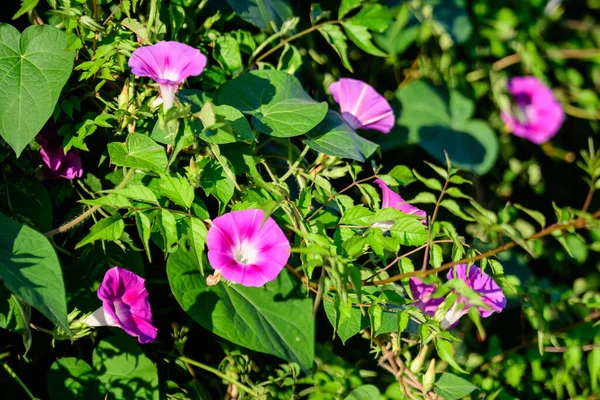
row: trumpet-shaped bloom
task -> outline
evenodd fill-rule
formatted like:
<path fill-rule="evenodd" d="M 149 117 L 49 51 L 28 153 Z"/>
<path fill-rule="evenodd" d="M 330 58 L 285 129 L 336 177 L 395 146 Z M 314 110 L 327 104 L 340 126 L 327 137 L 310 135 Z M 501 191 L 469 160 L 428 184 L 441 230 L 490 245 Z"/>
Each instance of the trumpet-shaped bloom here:
<path fill-rule="evenodd" d="M 152 324 L 152 315 L 145 286 L 144 279 L 132 272 L 117 266 L 107 271 L 97 293 L 99 298 L 103 302 L 102 306 L 83 321 L 89 326 L 112 326 L 121 328 L 128 334 L 137 338 L 142 344 L 154 341 L 157 336 L 157 330 Z"/>
<path fill-rule="evenodd" d="M 406 202 L 402 197 L 387 186 L 384 181 L 380 179 L 376 179 L 374 182 L 381 188 L 382 192 L 382 208 L 394 208 L 404 213 L 418 216 L 424 218 L 426 218 L 426 212 L 415 207 Z M 422 221 L 426 225 L 427 223 L 425 219 Z"/>
<path fill-rule="evenodd" d="M 511 111 L 503 112 L 501 115 L 504 122 L 514 135 L 526 139 L 535 144 L 541 144 L 546 142 L 552 138 L 559 130 L 565 118 L 564 111 L 549 88 L 545 86 L 536 78 L 532 76 L 518 77 L 511 78 L 508 82 L 507 89 L 513 99 L 513 106 Z"/>
<path fill-rule="evenodd" d="M 506 299 L 501 289 L 492 278 L 473 265 L 469 267 L 465 264 L 459 264 L 450 270 L 447 275 L 448 280 L 456 278 L 464 281 L 467 286 L 481 296 L 481 300 L 488 306 L 486 307 L 476 306 L 469 303 L 468 299 L 459 294 L 454 304 L 444 317 L 441 323 L 442 328 L 450 328 L 454 327 L 462 316 L 468 313 L 469 309 L 473 307 L 477 309 L 481 317 L 486 318 L 496 312 L 501 312 L 506 306 Z M 442 298 L 432 298 L 431 295 L 436 291 L 436 286 L 432 284 L 426 284 L 416 277 L 411 277 L 409 284 L 413 296 L 416 300 L 414 305 L 430 316 L 434 315 L 443 300 Z"/>
<path fill-rule="evenodd" d="M 72 148 L 65 154 L 62 144 L 62 140 L 54 133 L 45 132 L 39 135 L 37 140 L 40 145 L 40 155 L 42 160 L 46 167 L 45 172 L 50 177 L 60 177 L 68 179 L 72 179 L 81 177 L 83 173 L 81 161 L 78 149 Z"/>
<path fill-rule="evenodd" d="M 290 253 L 290 246 L 289 241 L 275 221 L 270 217 L 265 218 L 264 212 L 259 209 L 247 209 L 249 210 L 233 211 L 214 219 L 207 236 L 208 258 L 211 266 L 221 274 L 226 280 L 246 286 L 261 286 L 277 277 L 289 259 Z"/>
<path fill-rule="evenodd" d="M 137 76 L 150 77 L 159 84 L 165 110 L 171 108 L 174 103 L 175 94 L 182 83 L 190 76 L 196 76 L 202 73 L 207 61 L 206 56 L 197 49 L 181 43 L 172 41 L 162 41 L 154 45 L 141 47 L 134 51 L 128 63 L 133 73 Z"/>
<path fill-rule="evenodd" d="M 331 84 L 329 88 L 334 99 L 340 106 L 341 115 L 348 124 L 354 129 L 366 129 L 377 130 L 387 134 L 391 130 L 395 123 L 395 119 L 393 111 L 389 103 L 373 87 L 362 81 L 349 78 L 343 78 L 338 81 Z"/>

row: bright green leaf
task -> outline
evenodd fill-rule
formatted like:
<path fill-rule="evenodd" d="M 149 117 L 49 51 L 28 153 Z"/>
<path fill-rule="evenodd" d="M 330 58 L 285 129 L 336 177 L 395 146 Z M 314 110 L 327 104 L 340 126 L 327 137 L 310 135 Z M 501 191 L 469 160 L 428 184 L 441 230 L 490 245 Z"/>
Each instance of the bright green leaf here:
<path fill-rule="evenodd" d="M 79 242 L 75 247 L 75 250 L 85 245 L 99 240 L 112 241 L 120 238 L 124 231 L 124 222 L 119 214 L 116 214 L 108 218 L 105 218 L 96 223 L 90 230 L 90 233 Z"/>

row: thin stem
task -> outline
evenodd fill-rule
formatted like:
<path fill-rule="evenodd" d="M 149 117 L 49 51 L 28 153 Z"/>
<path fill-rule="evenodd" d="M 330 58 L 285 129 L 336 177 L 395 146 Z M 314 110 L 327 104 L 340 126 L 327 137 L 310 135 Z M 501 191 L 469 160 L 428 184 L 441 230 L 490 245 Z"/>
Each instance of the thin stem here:
<path fill-rule="evenodd" d="M 374 175 L 357 181 L 353 182 L 345 188 L 340 191 L 336 193 L 332 193 L 325 203 L 323 204 L 312 213 L 307 219 L 307 221 L 308 221 L 313 218 L 316 214 L 324 208 L 333 200 L 339 195 L 347 191 L 361 183 L 371 180 L 377 177 Z"/>
<path fill-rule="evenodd" d="M 560 59 L 582 59 L 595 57 L 600 53 L 600 49 L 594 48 L 588 49 L 566 49 L 550 50 L 546 52 L 545 56 L 549 58 Z M 492 64 L 492 70 L 498 71 L 520 62 L 522 56 L 518 53 L 514 53 L 497 61 Z"/>
<path fill-rule="evenodd" d="M 205 370 L 212 373 L 227 382 L 235 385 L 242 390 L 250 395 L 255 398 L 260 398 L 260 396 L 250 388 L 231 377 L 224 374 L 218 370 L 209 366 L 194 360 L 182 356 L 177 358 L 185 363 L 186 362 L 192 365 Z"/>
<path fill-rule="evenodd" d="M 96 212 L 96 211 L 102 207 L 99 205 L 95 205 L 86 211 L 78 217 L 54 230 L 48 232 L 43 235 L 46 237 L 51 237 L 65 232 L 82 222 L 87 218 Z M 126 175 L 123 180 L 116 188 L 116 190 L 122 189 L 133 176 L 135 172 L 135 168 L 131 168 Z"/>
<path fill-rule="evenodd" d="M 398 281 L 405 278 L 415 276 L 425 276 L 437 273 L 449 269 L 454 266 L 460 264 L 471 263 L 494 255 L 515 247 L 518 242 L 513 241 L 475 256 L 470 257 L 459 260 L 446 263 L 439 267 L 434 269 L 417 271 L 399 274 L 384 280 L 363 283 L 368 286 L 377 286 Z M 556 231 L 572 228 L 579 229 L 585 227 L 586 223 L 585 219 L 579 218 L 578 219 L 563 223 L 556 223 L 526 238 L 525 241 L 535 240 L 547 236 Z M 596 219 L 600 217 L 600 210 L 592 214 L 592 218 Z"/>
<path fill-rule="evenodd" d="M 28 396 L 30 399 L 35 400 L 40 400 L 36 397 L 35 397 L 27 387 L 12 369 L 11 369 L 9 365 L 5 363 L 2 363 L 3 366 L 5 370 L 18 384 Z"/>
<path fill-rule="evenodd" d="M 280 181 L 284 181 L 292 175 L 296 169 L 300 164 L 310 149 L 309 146 L 305 146 L 305 147 L 301 153 L 298 158 L 286 173 L 281 177 L 280 176 Z"/>
<path fill-rule="evenodd" d="M 257 63 L 261 61 L 288 43 L 303 36 L 316 30 L 323 25 L 340 23 L 342 21 L 337 20 L 333 21 L 328 21 L 315 25 L 288 38 L 282 41 L 261 56 L 257 58 L 255 62 Z"/>
<path fill-rule="evenodd" d="M 423 259 L 422 270 L 426 269 L 429 259 L 429 255 L 431 244 L 431 237 L 433 226 L 437 217 L 442 198 L 443 198 L 449 184 L 449 178 L 446 178 L 446 180 L 439 197 L 438 198 L 434 210 L 432 217 L 429 224 L 428 236 L 426 244 L 424 257 Z"/>

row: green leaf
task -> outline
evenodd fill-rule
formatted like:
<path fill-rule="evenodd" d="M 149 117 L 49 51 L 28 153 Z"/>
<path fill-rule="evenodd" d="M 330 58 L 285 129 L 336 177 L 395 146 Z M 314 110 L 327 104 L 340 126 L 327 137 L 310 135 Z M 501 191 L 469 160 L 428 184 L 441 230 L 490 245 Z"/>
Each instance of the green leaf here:
<path fill-rule="evenodd" d="M 409 48 L 416 41 L 419 30 L 420 24 L 405 2 L 402 6 L 397 8 L 395 20 L 387 29 L 384 33 L 376 34 L 374 38 L 377 45 L 389 54 L 393 56 L 398 56 Z"/>
<path fill-rule="evenodd" d="M 66 36 L 64 32 L 50 25 L 30 26 L 21 33 L 9 24 L 0 24 L 0 81 L 2 85 L 0 92 L 0 136 L 8 143 L 18 156 L 28 144 L 42 128 L 53 113 L 62 89 L 72 72 L 75 52 L 65 50 L 67 46 Z"/>
<path fill-rule="evenodd" d="M 411 169 L 406 166 L 402 165 L 397 165 L 387 174 L 394 178 L 400 185 L 405 186 L 417 180 L 416 179 Z"/>
<path fill-rule="evenodd" d="M 29 305 L 25 304 L 9 291 L 4 285 L 0 284 L 0 328 L 8 330 L 22 335 L 25 351 L 28 352 L 32 342 L 32 339 L 30 327 L 31 307 Z"/>
<path fill-rule="evenodd" d="M 361 162 L 363 162 L 377 150 L 378 145 L 367 140 L 358 135 L 341 117 L 337 112 L 332 111 L 328 111 L 324 120 L 315 128 L 308 133 L 305 143 L 313 150 L 333 156 L 352 159 Z"/>
<path fill-rule="evenodd" d="M 444 372 L 438 375 L 436 380 L 434 383 L 434 393 L 443 398 L 449 400 L 456 400 L 461 399 L 479 388 L 466 380 L 453 374 Z"/>
<path fill-rule="evenodd" d="M 325 102 L 319 103 L 313 100 L 304 90 L 296 78 L 286 72 L 273 70 L 261 70 L 246 73 L 225 84 L 220 90 L 218 98 L 219 104 L 226 104 L 252 116 L 251 121 L 253 126 L 259 131 L 268 135 L 279 137 L 290 137 L 304 134 L 309 131 L 325 118 L 328 108 Z"/>
<path fill-rule="evenodd" d="M 392 17 L 388 7 L 383 6 L 379 4 L 366 4 L 360 11 L 360 12 L 349 20 L 353 24 L 360 25 L 372 31 L 380 33 L 384 32 L 390 24 Z"/>
<path fill-rule="evenodd" d="M 147 136 L 139 133 L 132 133 L 127 136 L 126 144 L 116 143 L 110 143 L 108 146 L 109 155 L 112 163 L 119 166 L 128 167 L 151 171 L 160 174 L 166 170 L 168 161 L 166 156 L 165 149 Z"/>
<path fill-rule="evenodd" d="M 368 384 L 369 385 L 363 385 L 355 389 L 347 396 L 346 396 L 344 400 L 373 400 L 378 399 L 381 394 L 379 390 L 376 386 Z"/>
<path fill-rule="evenodd" d="M 177 204 L 190 209 L 194 199 L 194 189 L 187 179 L 178 175 L 174 177 L 163 175 L 160 179 L 160 189 L 163 194 Z"/>
<path fill-rule="evenodd" d="M 154 204 L 158 204 L 158 200 L 153 191 L 145 186 L 133 184 L 121 189 L 113 189 L 101 191 L 104 193 L 107 193 L 125 197 L 130 198 L 137 201 L 145 202 Z"/>
<path fill-rule="evenodd" d="M 416 178 L 426 186 L 431 189 L 433 190 L 442 191 L 442 184 L 437 179 L 433 178 L 426 178 L 421 175 L 415 170 L 413 170 L 413 173 Z"/>
<path fill-rule="evenodd" d="M 225 35 L 217 38 L 214 45 L 213 52 L 213 56 L 226 71 L 234 71 L 242 67 L 242 59 L 238 43 L 231 35 Z"/>
<path fill-rule="evenodd" d="M 222 166 L 218 162 L 217 160 L 210 158 L 204 158 L 206 164 L 203 164 L 202 173 L 200 179 L 200 185 L 204 190 L 207 195 L 213 195 L 220 201 L 223 208 L 233 196 L 235 190 L 233 182 L 229 180 Z"/>
<path fill-rule="evenodd" d="M 245 116 L 237 109 L 228 105 L 213 106 L 211 102 L 206 102 L 199 114 L 203 126 L 199 128 L 198 123 L 192 125 L 192 130 L 198 134 L 199 138 L 209 143 L 220 144 L 226 144 L 241 141 L 246 141 L 255 140 L 255 137 Z"/>
<path fill-rule="evenodd" d="M 346 36 L 342 30 L 338 25 L 332 24 L 326 24 L 319 26 L 318 31 L 323 35 L 326 40 L 333 48 L 340 57 L 341 61 L 345 68 L 352 72 L 353 70 L 348 57 L 348 49 L 347 40 Z"/>
<path fill-rule="evenodd" d="M 257 288 L 222 282 L 212 287 L 206 285 L 205 278 L 201 276 L 196 258 L 190 252 L 184 252 L 181 248 L 170 256 L 167 263 L 167 273 L 172 292 L 182 307 L 194 320 L 205 328 L 226 339 L 249 349 L 274 355 L 291 362 L 297 362 L 305 372 L 310 372 L 313 362 L 315 341 L 314 334 L 314 320 L 312 314 L 312 301 L 297 291 L 296 281 L 284 270 L 275 281 L 268 283 L 263 287 Z"/>
<path fill-rule="evenodd" d="M 385 57 L 388 55 L 379 49 L 373 44 L 372 40 L 372 36 L 368 29 L 364 26 L 356 22 L 355 23 L 353 19 L 348 21 L 342 22 L 342 26 L 343 26 L 346 33 L 353 43 L 361 49 L 369 54 L 380 57 Z"/>
<path fill-rule="evenodd" d="M 440 204 L 440 206 L 444 207 L 455 215 L 462 219 L 466 221 L 473 221 L 475 220 L 463 212 L 459 205 L 454 200 L 450 199 L 444 199 Z"/>
<path fill-rule="evenodd" d="M 39 2 L 39 0 L 22 0 L 22 3 L 20 9 L 13 15 L 12 19 L 14 20 L 27 13 L 35 8 Z"/>
<path fill-rule="evenodd" d="M 159 380 L 156 366 L 150 359 L 146 357 L 138 345 L 135 339 L 124 334 L 109 337 L 99 342 L 93 353 L 93 365 L 99 379 L 106 387 L 112 398 L 120 399 L 159 400 Z"/>
<path fill-rule="evenodd" d="M 398 219 L 390 229 L 392 236 L 399 238 L 401 245 L 412 246 L 422 246 L 427 240 L 428 236 L 428 232 L 421 220 L 409 215 L 407 215 L 403 218 Z"/>
<path fill-rule="evenodd" d="M 90 233 L 79 242 L 75 247 L 75 250 L 87 244 L 100 240 L 112 241 L 120 238 L 124 231 L 124 222 L 119 214 L 116 214 L 108 218 L 105 218 L 96 223 L 90 230 Z"/>
<path fill-rule="evenodd" d="M 135 212 L 136 225 L 137 225 L 140 238 L 142 241 L 145 251 L 149 261 L 152 261 L 151 253 L 149 245 L 149 241 L 151 237 L 152 227 L 152 223 L 147 215 L 141 212 Z"/>
<path fill-rule="evenodd" d="M 109 206 L 117 208 L 127 208 L 132 207 L 131 202 L 126 198 L 128 197 L 118 194 L 108 194 L 107 196 L 97 197 L 99 198 L 88 200 L 81 200 L 80 202 L 84 204 L 91 205 Z"/>
<path fill-rule="evenodd" d="M 287 20 L 293 17 L 293 12 L 288 0 L 226 0 L 233 10 L 243 19 L 264 31 L 272 31 L 271 21 L 275 23 L 279 27 Z"/>
<path fill-rule="evenodd" d="M 55 324 L 68 331 L 67 308 L 65 289 L 62 273 L 58 258 L 49 241 L 41 234 L 26 226 L 12 220 L 0 214 L 0 263 L 0 279 L 9 290 L 25 303 L 37 309 Z"/>
<path fill-rule="evenodd" d="M 537 222 L 539 223 L 542 228 L 544 228 L 546 224 L 546 219 L 544 215 L 539 211 L 528 209 L 516 203 L 512 205 L 519 210 L 523 211 Z"/>
<path fill-rule="evenodd" d="M 435 340 L 435 345 L 437 353 L 440 358 L 458 371 L 462 373 L 467 373 L 455 360 L 453 354 L 453 349 L 452 344 L 448 341 L 439 338 Z"/>
<path fill-rule="evenodd" d="M 341 218 L 339 223 L 343 225 L 369 226 L 373 217 L 373 212 L 366 208 L 362 205 L 357 205 L 346 210 Z"/>
<path fill-rule="evenodd" d="M 499 150 L 497 137 L 485 121 L 471 119 L 474 108 L 474 102 L 470 99 L 463 96 L 460 92 L 442 87 L 435 87 L 428 82 L 416 81 L 396 91 L 396 96 L 401 105 L 401 110 L 398 114 L 396 140 L 387 140 L 381 144 L 384 150 L 396 147 L 404 141 L 418 144 L 440 162 L 446 163 L 445 151 L 455 166 L 473 171 L 480 175 L 487 173 L 495 163 Z"/>
<path fill-rule="evenodd" d="M 177 225 L 176 220 L 173 214 L 169 211 L 165 209 L 161 209 L 158 215 L 157 223 L 161 233 L 165 241 L 165 253 L 176 243 L 178 238 L 177 231 Z"/>
<path fill-rule="evenodd" d="M 98 400 L 102 400 L 106 398 L 106 389 L 103 384 L 99 381 L 95 371 L 83 360 L 73 357 L 64 357 L 54 362 L 51 366 L 46 378 L 49 395 L 52 400 L 77 399 Z"/>
<path fill-rule="evenodd" d="M 468 14 L 464 6 L 455 1 L 441 1 L 434 5 L 433 10 L 433 17 L 443 28 L 450 36 L 455 43 L 461 44 L 468 40 L 472 33 L 473 27 Z"/>
<path fill-rule="evenodd" d="M 188 240 L 189 240 L 191 249 L 195 255 L 201 270 L 204 271 L 204 265 L 205 261 L 204 252 L 206 241 L 207 234 L 208 232 L 204 222 L 196 218 L 190 217 L 187 219 L 188 225 Z"/>
<path fill-rule="evenodd" d="M 300 52 L 296 46 L 286 43 L 279 59 L 277 67 L 278 70 L 286 72 L 293 75 L 297 71 L 298 71 L 302 64 L 302 56 Z"/>
<path fill-rule="evenodd" d="M 339 8 L 338 15 L 338 19 L 342 19 L 347 13 L 360 6 L 363 1 L 364 0 L 342 0 Z"/>

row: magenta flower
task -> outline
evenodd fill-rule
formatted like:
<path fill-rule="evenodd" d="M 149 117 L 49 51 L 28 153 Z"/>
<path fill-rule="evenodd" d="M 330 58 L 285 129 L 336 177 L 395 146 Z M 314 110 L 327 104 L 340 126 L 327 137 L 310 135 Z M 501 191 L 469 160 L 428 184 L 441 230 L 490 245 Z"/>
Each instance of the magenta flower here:
<path fill-rule="evenodd" d="M 393 208 L 398 210 L 404 213 L 418 216 L 423 218 L 423 224 L 427 225 L 426 216 L 426 212 L 415 207 L 406 202 L 401 196 L 392 190 L 386 185 L 384 181 L 380 179 L 376 179 L 374 182 L 381 188 L 382 192 L 382 208 Z"/>
<path fill-rule="evenodd" d="M 470 305 L 468 299 L 459 294 L 451 309 L 447 312 L 441 323 L 441 328 L 453 328 L 457 324 L 459 319 L 468 312 L 470 308 L 475 307 L 478 311 L 481 317 L 486 318 L 496 312 L 501 312 L 506 306 L 506 299 L 500 287 L 496 284 L 492 278 L 473 265 L 469 267 L 465 264 L 459 264 L 450 270 L 447 275 L 447 279 L 459 279 L 465 282 L 468 287 L 478 293 L 487 307 Z M 430 316 L 434 315 L 443 300 L 442 298 L 432 298 L 431 295 L 436 291 L 436 285 L 430 284 L 426 284 L 416 277 L 411 277 L 409 284 L 413 297 L 417 300 L 414 305 Z"/>
<path fill-rule="evenodd" d="M 51 131 L 46 131 L 38 136 L 37 140 L 40 145 L 40 155 L 42 160 L 46 167 L 45 170 L 46 175 L 50 177 L 59 177 L 69 179 L 80 178 L 83 173 L 81 161 L 78 149 L 72 148 L 65 154 L 62 144 L 62 139 Z"/>
<path fill-rule="evenodd" d="M 181 43 L 172 41 L 162 41 L 154 45 L 141 47 L 134 51 L 128 63 L 133 73 L 137 76 L 149 77 L 156 81 L 160 87 L 165 111 L 173 106 L 175 95 L 180 85 L 190 76 L 196 76 L 202 73 L 207 61 L 206 56 L 197 49 Z"/>
<path fill-rule="evenodd" d="M 526 139 L 535 144 L 541 144 L 546 142 L 552 138 L 559 130 L 565 117 L 563 109 L 554 96 L 550 88 L 546 87 L 536 78 L 532 76 L 518 77 L 511 78 L 508 82 L 507 89 L 513 99 L 513 106 L 511 111 L 502 112 L 501 116 L 504 122 L 514 135 Z"/>
<path fill-rule="evenodd" d="M 213 220 L 207 236 L 208 258 L 212 267 L 227 280 L 246 286 L 261 286 L 277 277 L 287 262 L 290 255 L 290 244 L 283 232 L 271 217 L 265 218 L 264 212 L 259 209 L 249 209 L 230 212 Z"/>
<path fill-rule="evenodd" d="M 143 344 L 154 341 L 157 336 L 157 330 L 152 324 L 152 315 L 143 278 L 130 271 L 116 266 L 107 271 L 97 293 L 104 305 L 82 321 L 89 326 L 112 326 L 121 328 L 128 334 L 138 338 L 139 342 Z"/>
<path fill-rule="evenodd" d="M 333 83 L 328 87 L 335 101 L 340 105 L 340 109 L 343 119 L 354 129 L 368 129 L 381 131 L 386 134 L 390 132 L 395 123 L 395 119 L 393 111 L 390 105 L 373 87 L 362 81 L 349 78 L 342 78 L 338 81 Z"/>

